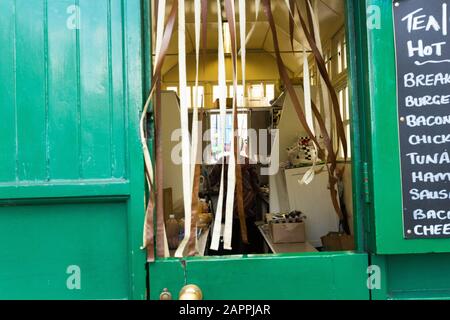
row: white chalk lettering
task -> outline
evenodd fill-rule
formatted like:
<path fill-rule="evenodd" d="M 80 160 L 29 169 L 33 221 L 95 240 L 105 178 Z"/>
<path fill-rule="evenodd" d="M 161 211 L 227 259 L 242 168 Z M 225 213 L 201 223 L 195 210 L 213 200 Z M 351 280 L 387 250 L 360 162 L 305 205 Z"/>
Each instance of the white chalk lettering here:
<path fill-rule="evenodd" d="M 437 18 L 432 15 L 428 15 L 422 14 L 423 8 L 414 11 L 408 14 L 402 18 L 402 21 L 406 21 L 407 27 L 409 33 L 420 30 L 441 32 L 446 37 L 448 28 L 447 11 L 447 4 L 442 4 L 442 11 L 441 24 Z"/>
<path fill-rule="evenodd" d="M 406 117 L 406 122 L 408 127 L 414 127 L 429 126 L 427 127 L 435 126 L 446 125 L 450 124 L 450 115 L 444 116 L 421 116 L 409 115 L 407 116 Z"/>
<path fill-rule="evenodd" d="M 446 210 L 429 210 L 425 212 L 423 209 L 417 209 L 413 211 L 413 216 L 414 220 L 450 220 L 450 211 Z"/>
<path fill-rule="evenodd" d="M 450 164 L 450 155 L 448 151 L 446 151 L 442 153 L 436 153 L 432 155 L 427 154 L 423 155 L 422 155 L 418 153 L 412 153 L 406 154 L 407 158 L 408 156 L 412 165 L 437 164 L 441 165 L 442 164 Z"/>
<path fill-rule="evenodd" d="M 419 57 L 428 57 L 434 55 L 438 56 L 442 56 L 442 49 L 446 42 L 433 43 L 433 44 L 428 45 L 424 45 L 423 40 L 418 40 L 417 44 L 415 45 L 412 40 L 411 40 L 407 42 L 408 52 L 409 57 L 412 57 L 416 55 L 416 52 Z"/>
<path fill-rule="evenodd" d="M 412 179 L 413 183 L 421 182 L 430 183 L 442 182 L 442 181 L 446 182 L 450 182 L 450 172 L 444 173 L 439 173 L 425 172 L 420 171 L 416 172 L 412 172 Z"/>
<path fill-rule="evenodd" d="M 412 72 L 404 75 L 404 85 L 406 88 L 419 87 L 426 87 L 442 85 L 446 85 L 450 84 L 450 73 L 424 74 L 420 74 L 416 75 Z"/>
<path fill-rule="evenodd" d="M 411 189 L 409 193 L 410 193 L 411 197 L 411 200 L 417 201 L 418 200 L 446 200 L 450 199 L 450 195 L 449 191 L 444 189 L 439 191 L 422 190 L 416 189 Z"/>
<path fill-rule="evenodd" d="M 405 99 L 405 106 L 409 108 L 414 107 L 419 107 L 435 105 L 445 105 L 450 104 L 450 95 L 436 95 L 434 96 L 426 95 L 422 97 L 418 97 L 408 96 Z"/>
<path fill-rule="evenodd" d="M 419 236 L 429 236 L 446 235 L 450 235 L 450 224 L 438 224 L 436 225 L 425 226 L 421 225 L 416 225 L 414 228 L 414 233 Z"/>
<path fill-rule="evenodd" d="M 411 135 L 409 138 L 409 142 L 411 145 L 430 144 L 434 144 L 438 145 L 445 144 L 450 142 L 450 134 L 444 134 L 442 135 L 431 136 L 429 135 Z"/>

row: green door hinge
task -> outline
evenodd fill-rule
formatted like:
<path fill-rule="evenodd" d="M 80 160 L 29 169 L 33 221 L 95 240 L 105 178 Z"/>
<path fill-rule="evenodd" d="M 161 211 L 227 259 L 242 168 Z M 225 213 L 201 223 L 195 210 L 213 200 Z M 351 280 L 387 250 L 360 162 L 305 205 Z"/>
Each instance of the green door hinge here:
<path fill-rule="evenodd" d="M 364 194 L 364 198 L 366 203 L 370 203 L 371 201 L 370 196 L 369 177 L 369 173 L 368 164 L 369 163 L 365 162 L 363 164 L 363 180 Z"/>

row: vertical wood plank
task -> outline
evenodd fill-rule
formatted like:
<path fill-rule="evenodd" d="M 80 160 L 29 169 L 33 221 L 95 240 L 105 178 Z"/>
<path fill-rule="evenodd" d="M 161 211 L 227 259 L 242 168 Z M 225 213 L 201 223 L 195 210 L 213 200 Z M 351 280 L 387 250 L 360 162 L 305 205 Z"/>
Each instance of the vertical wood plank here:
<path fill-rule="evenodd" d="M 48 35 L 49 43 L 48 48 L 49 84 L 49 97 L 48 102 L 49 120 L 48 127 L 50 178 L 54 180 L 59 179 L 79 179 L 79 148 L 77 110 L 77 49 L 76 44 L 78 31 L 73 23 L 76 5 L 74 0 L 48 0 Z"/>
<path fill-rule="evenodd" d="M 47 158 L 46 153 L 46 77 L 47 73 L 45 59 L 46 42 L 45 31 L 45 10 L 44 1 L 36 1 L 31 6 L 29 0 L 16 0 L 16 65 L 17 71 L 16 84 L 18 163 L 18 173 L 20 181 L 41 181 L 46 179 Z"/>
<path fill-rule="evenodd" d="M 80 0 L 81 16 L 80 41 L 81 83 L 81 138 L 82 143 L 81 148 L 82 178 L 89 179 L 107 178 L 111 176 L 111 160 L 110 119 L 108 63 L 107 6 L 107 0 Z M 89 17 L 88 20 L 82 17 Z"/>
<path fill-rule="evenodd" d="M 15 23 L 15 6 L 13 0 L 0 1 L 0 12 L 5 12 L 0 21 L 0 43 L 2 44 L 0 52 L 0 117 L 1 121 L 0 130 L 0 183 L 7 182 L 11 182 L 16 180 L 16 122 L 15 79 L 15 44 L 16 40 Z"/>
<path fill-rule="evenodd" d="M 116 178 L 122 178 L 126 176 L 126 148 L 127 144 L 126 139 L 125 123 L 127 118 L 127 111 L 125 107 L 125 99 L 124 95 L 125 91 L 124 78 L 125 77 L 124 68 L 125 64 L 124 59 L 124 44 L 123 39 L 122 8 L 120 0 L 111 0 L 110 22 L 111 20 L 109 36 L 111 40 L 110 46 L 111 54 L 111 63 L 110 67 L 111 79 L 110 83 L 112 95 L 111 123 L 112 159 L 112 176 Z"/>

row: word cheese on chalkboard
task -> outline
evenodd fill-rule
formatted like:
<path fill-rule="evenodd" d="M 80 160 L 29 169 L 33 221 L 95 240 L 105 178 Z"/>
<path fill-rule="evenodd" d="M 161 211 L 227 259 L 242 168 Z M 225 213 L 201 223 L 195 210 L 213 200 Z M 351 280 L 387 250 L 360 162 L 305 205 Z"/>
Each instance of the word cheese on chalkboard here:
<path fill-rule="evenodd" d="M 405 0 L 393 2 L 396 51 L 398 108 L 402 182 L 404 238 L 409 239 L 438 238 L 450 238 L 450 43 L 449 30 L 450 26 L 449 1 L 437 0 L 428 1 Z"/>

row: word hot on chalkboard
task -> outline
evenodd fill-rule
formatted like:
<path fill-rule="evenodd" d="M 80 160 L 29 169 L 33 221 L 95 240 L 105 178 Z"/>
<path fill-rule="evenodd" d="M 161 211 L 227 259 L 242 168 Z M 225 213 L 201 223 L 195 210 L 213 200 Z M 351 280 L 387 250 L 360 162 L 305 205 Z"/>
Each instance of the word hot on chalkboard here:
<path fill-rule="evenodd" d="M 425 1 L 404 0 L 393 2 L 394 22 L 396 49 L 398 106 L 403 205 L 403 219 L 404 235 L 405 239 L 450 238 L 450 85 L 450 26 L 449 1 L 437 0 Z"/>

